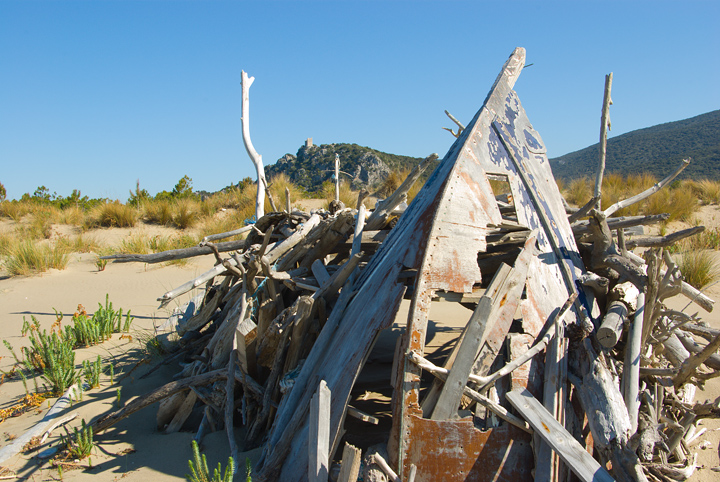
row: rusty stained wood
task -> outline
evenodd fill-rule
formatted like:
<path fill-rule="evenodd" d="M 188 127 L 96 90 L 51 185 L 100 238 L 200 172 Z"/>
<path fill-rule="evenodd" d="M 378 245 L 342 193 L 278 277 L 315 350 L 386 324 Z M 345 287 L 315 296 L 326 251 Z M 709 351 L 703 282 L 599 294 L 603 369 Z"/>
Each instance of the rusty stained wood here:
<path fill-rule="evenodd" d="M 532 481 L 533 456 L 530 435 L 517 427 L 508 424 L 486 431 L 476 429 L 471 418 L 456 420 L 429 420 L 412 414 L 407 420 L 407 431 L 413 436 L 407 441 L 406 458 L 412 460 L 412 464 L 408 464 L 405 474 L 409 473 L 411 465 L 417 466 L 415 482 L 459 481 L 480 482 L 493 480 L 500 481 Z"/>

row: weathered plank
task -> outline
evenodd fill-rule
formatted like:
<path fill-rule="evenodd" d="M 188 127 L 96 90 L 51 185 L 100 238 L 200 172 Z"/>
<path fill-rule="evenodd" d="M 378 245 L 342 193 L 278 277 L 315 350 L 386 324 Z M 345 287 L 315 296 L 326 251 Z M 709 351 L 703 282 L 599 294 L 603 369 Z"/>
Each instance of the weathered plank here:
<path fill-rule="evenodd" d="M 331 395 L 330 390 L 324 380 L 321 380 L 316 393 L 311 400 L 309 427 L 309 449 L 308 478 L 309 482 L 327 482 L 329 473 L 329 467 L 328 463 L 329 455 L 330 419 L 330 399 Z"/>
<path fill-rule="evenodd" d="M 615 482 L 610 475 L 575 439 L 526 389 L 508 392 L 506 397 L 517 411 L 525 418 L 532 427 L 553 449 L 573 472 L 584 482 Z"/>

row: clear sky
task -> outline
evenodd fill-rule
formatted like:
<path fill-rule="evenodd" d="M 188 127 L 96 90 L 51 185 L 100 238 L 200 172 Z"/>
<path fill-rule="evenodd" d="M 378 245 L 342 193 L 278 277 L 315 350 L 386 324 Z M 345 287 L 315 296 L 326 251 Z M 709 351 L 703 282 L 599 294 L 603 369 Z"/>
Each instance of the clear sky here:
<path fill-rule="evenodd" d="M 171 189 L 184 174 L 192 177 L 194 189 L 213 191 L 255 174 L 241 137 L 241 69 L 256 79 L 250 91 L 250 130 L 253 144 L 268 166 L 287 153 L 295 154 L 308 136 L 316 143 L 355 143 L 391 153 L 423 157 L 436 151 L 442 158 L 454 139 L 441 127 L 454 127 L 444 110 L 467 123 L 478 109 L 504 61 L 516 46 L 526 47 L 528 65 L 515 86 L 530 119 L 544 140 L 551 158 L 597 143 L 605 73 L 614 72 L 611 136 L 652 125 L 688 118 L 720 108 L 720 2 L 716 1 L 433 1 L 62 1 L 0 0 L 0 179 L 12 199 L 43 185 L 65 197 L 76 187 L 85 195 L 125 200 L 137 181 L 152 193 Z"/>

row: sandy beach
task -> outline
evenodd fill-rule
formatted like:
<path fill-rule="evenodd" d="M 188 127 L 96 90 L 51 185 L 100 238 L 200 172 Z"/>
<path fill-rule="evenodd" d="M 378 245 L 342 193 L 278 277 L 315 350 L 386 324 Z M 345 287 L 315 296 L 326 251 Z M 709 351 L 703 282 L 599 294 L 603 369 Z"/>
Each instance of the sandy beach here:
<path fill-rule="evenodd" d="M 66 412 L 78 412 L 78 417 L 67 426 L 79 426 L 82 419 L 89 421 L 116 408 L 118 389 L 123 403 L 166 383 L 181 369 L 177 363 L 166 364 L 143 378 L 160 360 L 149 356 L 144 344 L 152 335 L 154 328 L 162 324 L 174 308 L 180 306 L 192 297 L 193 293 L 183 295 L 166 308 L 159 309 L 156 299 L 166 291 L 184 283 L 212 266 L 214 261 L 211 255 L 195 259 L 183 266 L 162 266 L 133 263 L 108 265 L 104 271 L 98 271 L 95 254 L 73 254 L 67 269 L 50 271 L 36 276 L 12 277 L 0 273 L 0 337 L 10 343 L 18 353 L 29 339 L 20 335 L 24 318 L 37 317 L 42 329 L 49 329 L 56 320 L 55 309 L 65 315 L 66 324 L 81 303 L 91 314 L 107 295 L 116 309 L 131 310 L 134 320 L 130 337 L 117 334 L 98 346 L 76 350 L 76 364 L 101 356 L 105 363 L 112 363 L 115 368 L 114 384 L 103 374 L 100 388 L 88 390 Z M 80 461 L 76 470 L 64 469 L 61 480 L 92 480 L 102 482 L 123 479 L 147 481 L 181 480 L 187 473 L 194 433 L 183 431 L 168 435 L 160 432 L 156 425 L 157 404 L 139 411 L 95 437 L 96 448 L 90 458 Z M 10 480 L 59 480 L 59 472 L 38 454 L 59 445 L 61 429 L 56 429 L 39 450 L 18 455 L 3 463 Z M 455 303 L 439 302 L 430 311 L 437 328 L 427 346 L 439 348 L 458 333 L 471 314 L 470 310 Z M 704 482 L 718 479 L 718 474 L 709 469 L 719 465 L 720 425 L 717 420 L 704 420 L 702 426 L 708 430 L 698 441 L 711 444 L 705 450 L 694 444 L 692 451 L 698 453 L 698 464 L 703 467 L 689 480 Z M 48 410 L 51 399 L 28 412 L 0 423 L 0 450 L 37 423 Z M 202 449 L 211 467 L 226 463 L 229 452 L 225 431 L 219 431 L 205 436 Z M 370 410 L 374 402 L 386 402 L 390 393 L 389 377 L 385 382 L 380 375 L 374 382 L 379 388 L 355 396 L 358 408 Z M 8 408 L 26 393 L 20 380 L 14 379 L 0 384 L 0 408 Z M 388 369 L 394 347 L 391 335 L 377 346 L 368 363 L 378 367 L 378 374 Z M 696 402 L 720 397 L 720 380 L 709 381 L 704 391 L 698 390 Z M 688 313 L 700 312 L 700 316 L 713 327 L 720 328 L 720 308 L 709 314 L 690 306 Z M 14 362 L 6 347 L 0 347 L 0 369 L 8 371 Z M 130 230 L 105 229 L 98 232 L 104 239 L 121 238 L 130 234 Z M 404 325 L 407 306 L 405 301 L 393 331 L 397 332 Z M 688 302 L 677 296 L 667 304 L 681 310 Z M 709 297 L 720 301 L 720 285 L 708 290 Z M 256 460 L 258 449 L 242 455 L 241 468 L 245 457 Z M 385 414 L 383 423 L 389 424 L 389 414 Z M 242 434 L 238 428 L 236 434 L 239 440 Z"/>

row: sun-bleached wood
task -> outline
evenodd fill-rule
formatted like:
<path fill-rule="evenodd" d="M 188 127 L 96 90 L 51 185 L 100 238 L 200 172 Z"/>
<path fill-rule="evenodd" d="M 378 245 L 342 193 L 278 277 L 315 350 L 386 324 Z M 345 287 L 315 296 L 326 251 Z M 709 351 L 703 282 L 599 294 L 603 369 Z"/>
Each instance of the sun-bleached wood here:
<path fill-rule="evenodd" d="M 600 147 L 599 158 L 599 163 L 597 171 L 594 192 L 594 197 L 596 200 L 596 208 L 600 209 L 603 176 L 605 168 L 607 141 L 607 132 L 611 127 L 611 123 L 609 115 L 609 108 L 612 104 L 611 93 L 613 77 L 613 72 L 606 75 L 605 80 L 604 96 L 601 117 L 601 126 L 599 143 Z"/>
<path fill-rule="evenodd" d="M 628 340 L 626 348 L 624 369 L 623 373 L 624 379 L 624 398 L 630 420 L 632 433 L 637 432 L 640 403 L 639 385 L 640 383 L 640 364 L 641 358 L 643 323 L 645 304 L 645 292 L 639 292 L 637 299 L 637 310 L 633 319 L 628 335 Z"/>
<path fill-rule="evenodd" d="M 30 429 L 15 439 L 10 443 L 0 449 L 0 464 L 4 463 L 8 460 L 22 451 L 24 446 L 34 437 L 39 437 L 55 422 L 63 415 L 64 410 L 72 405 L 72 400 L 76 398 L 76 391 L 78 387 L 75 383 L 64 392 L 62 396 L 57 399 L 50 410 L 45 414 L 41 420 Z"/>
<path fill-rule="evenodd" d="M 256 219 L 260 219 L 264 214 L 264 203 L 266 182 L 262 157 L 255 149 L 250 138 L 249 90 L 255 78 L 249 77 L 245 71 L 241 71 L 242 104 L 241 108 L 242 132 L 243 141 L 247 152 L 256 170 L 257 176 L 257 182 L 256 209 L 255 211 Z"/>
<path fill-rule="evenodd" d="M 524 417 L 533 428 L 536 434 L 540 435 L 545 442 L 549 444 L 571 470 L 584 482 L 615 482 L 612 477 L 585 449 L 542 405 L 528 390 L 524 389 L 507 393 L 506 397 L 517 411 Z"/>
<path fill-rule="evenodd" d="M 321 380 L 316 393 L 311 400 L 309 423 L 309 436 L 308 445 L 309 449 L 308 478 L 309 482 L 328 482 L 329 469 L 330 419 L 330 401 L 331 393 L 325 381 Z"/>

